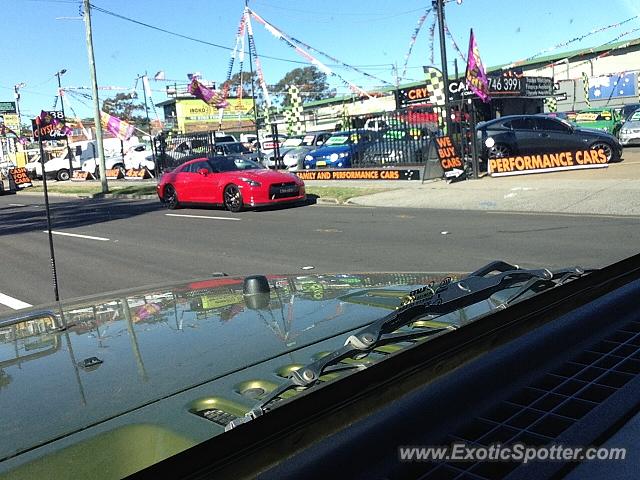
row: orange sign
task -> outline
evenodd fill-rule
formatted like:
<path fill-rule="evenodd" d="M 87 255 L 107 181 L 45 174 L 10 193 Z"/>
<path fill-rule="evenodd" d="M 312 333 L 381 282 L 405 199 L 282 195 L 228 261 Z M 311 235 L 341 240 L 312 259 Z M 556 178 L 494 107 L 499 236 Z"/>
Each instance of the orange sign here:
<path fill-rule="evenodd" d="M 603 150 L 599 149 L 597 150 L 589 150 L 569 151 L 546 154 L 526 155 L 511 157 L 489 159 L 488 166 L 488 173 L 492 176 L 501 176 L 521 174 L 591 168 L 603 168 L 608 166 L 607 158 Z"/>
<path fill-rule="evenodd" d="M 28 175 L 26 168 L 22 167 L 20 168 L 10 169 L 9 172 L 15 183 L 18 188 L 24 188 L 32 186 L 32 182 Z"/>
<path fill-rule="evenodd" d="M 442 168 L 446 177 L 457 177 L 464 173 L 462 162 L 449 136 L 444 136 L 440 137 L 436 137 L 437 149 L 437 154 Z"/>
<path fill-rule="evenodd" d="M 150 173 L 147 168 L 143 168 L 141 169 L 127 169 L 125 173 L 125 178 L 128 179 L 147 179 L 152 177 Z"/>
<path fill-rule="evenodd" d="M 74 170 L 72 178 L 73 181 L 83 181 L 92 180 L 94 176 L 90 173 L 85 171 L 79 170 Z"/>

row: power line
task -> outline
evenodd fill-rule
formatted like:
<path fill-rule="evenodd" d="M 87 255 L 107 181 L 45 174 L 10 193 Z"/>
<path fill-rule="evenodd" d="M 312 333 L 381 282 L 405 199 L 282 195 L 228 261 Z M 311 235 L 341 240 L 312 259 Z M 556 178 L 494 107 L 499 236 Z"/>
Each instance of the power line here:
<path fill-rule="evenodd" d="M 96 11 L 142 26 L 174 36 L 199 43 L 229 51 L 233 51 L 233 48 L 186 35 L 175 32 L 127 17 L 91 4 L 91 7 Z M 260 57 L 291 63 L 307 65 L 309 63 L 307 62 L 287 59 L 283 58 L 264 55 Z"/>

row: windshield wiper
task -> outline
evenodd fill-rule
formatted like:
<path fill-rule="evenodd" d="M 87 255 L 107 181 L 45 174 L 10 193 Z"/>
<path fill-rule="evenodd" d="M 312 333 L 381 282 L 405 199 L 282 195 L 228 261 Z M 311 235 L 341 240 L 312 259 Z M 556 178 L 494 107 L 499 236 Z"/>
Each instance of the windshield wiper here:
<path fill-rule="evenodd" d="M 373 322 L 347 338 L 344 346 L 303 367 L 291 372 L 287 381 L 272 391 L 243 417 L 231 421 L 224 429 L 229 430 L 260 416 L 267 412 L 271 405 L 281 400 L 280 396 L 291 389 L 308 388 L 318 383 L 322 375 L 349 369 L 363 369 L 367 367 L 364 363 L 337 364 L 347 358 L 361 359 L 374 349 L 387 344 L 440 335 L 458 327 L 452 325 L 445 327 L 428 330 L 421 329 L 408 332 L 397 332 L 400 328 L 409 325 L 424 316 L 438 316 L 448 314 L 477 303 L 488 298 L 495 293 L 519 285 L 516 291 L 496 308 L 505 308 L 530 291 L 542 291 L 559 285 L 588 273 L 580 267 L 574 267 L 556 270 L 542 269 L 521 269 L 517 266 L 499 260 L 488 264 L 459 281 L 454 281 L 449 277 L 444 278 L 438 285 L 434 283 L 412 291 L 402 299 L 402 304 L 393 312 Z"/>

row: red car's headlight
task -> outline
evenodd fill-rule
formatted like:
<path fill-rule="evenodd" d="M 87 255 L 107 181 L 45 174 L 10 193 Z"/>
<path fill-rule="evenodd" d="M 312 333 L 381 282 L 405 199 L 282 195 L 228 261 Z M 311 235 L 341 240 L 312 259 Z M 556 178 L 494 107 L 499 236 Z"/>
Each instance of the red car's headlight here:
<path fill-rule="evenodd" d="M 261 185 L 261 183 L 257 181 L 247 178 L 240 178 L 240 180 L 244 182 L 253 187 L 260 187 Z"/>

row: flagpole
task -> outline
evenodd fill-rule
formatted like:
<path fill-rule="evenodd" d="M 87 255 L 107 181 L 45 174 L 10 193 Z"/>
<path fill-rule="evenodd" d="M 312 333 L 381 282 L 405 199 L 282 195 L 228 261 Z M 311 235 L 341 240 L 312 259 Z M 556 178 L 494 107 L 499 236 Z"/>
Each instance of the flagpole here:
<path fill-rule="evenodd" d="M 55 300 L 57 303 L 59 300 L 59 295 L 56 264 L 52 232 L 52 224 L 50 210 L 47 181 L 45 167 L 45 157 L 42 140 L 42 119 L 40 115 L 35 119 L 37 127 L 39 146 L 40 154 L 40 158 L 42 162 L 42 175 L 43 185 L 47 223 L 47 228 L 49 244 L 51 269 L 52 273 L 52 278 Z"/>
<path fill-rule="evenodd" d="M 250 69 L 251 89 L 251 93 L 254 103 L 253 107 L 254 113 L 254 120 L 256 140 L 256 144 L 258 149 L 258 153 L 261 154 L 261 148 L 258 130 L 258 120 L 257 105 L 255 93 L 254 79 L 253 62 L 253 57 L 251 45 L 251 39 L 249 36 L 249 28 L 246 28 L 247 34 L 247 39 L 249 50 L 249 63 Z M 245 0 L 245 15 L 248 15 L 247 9 L 248 7 L 248 0 Z M 242 85 L 239 86 L 242 88 Z"/>
<path fill-rule="evenodd" d="M 441 58 L 441 69 L 442 69 L 445 97 L 444 102 L 445 120 L 447 135 L 452 135 L 451 128 L 450 110 L 449 97 L 449 84 L 447 68 L 446 45 L 445 41 L 444 18 L 444 7 L 443 9 L 444 0 L 433 0 L 432 5 L 436 10 L 437 14 L 439 30 L 439 38 Z"/>

